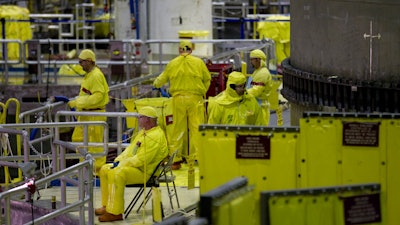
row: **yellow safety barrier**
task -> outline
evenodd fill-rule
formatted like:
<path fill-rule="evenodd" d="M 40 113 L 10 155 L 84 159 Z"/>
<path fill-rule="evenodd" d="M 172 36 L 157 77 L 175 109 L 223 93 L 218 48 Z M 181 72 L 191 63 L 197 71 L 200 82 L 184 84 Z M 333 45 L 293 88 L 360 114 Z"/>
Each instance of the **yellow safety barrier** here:
<path fill-rule="evenodd" d="M 257 192 L 264 190 L 287 189 L 297 187 L 296 168 L 296 151 L 298 139 L 298 129 L 271 129 L 264 127 L 262 131 L 261 128 L 249 127 L 202 125 L 200 128 L 200 142 L 202 145 L 199 149 L 199 160 L 200 192 L 204 193 L 238 176 L 246 175 L 249 180 L 249 184 L 254 184 Z M 260 149 L 260 153 L 254 153 L 253 157 L 251 155 L 254 148 Z M 246 154 L 247 151 L 249 156 L 238 156 L 238 154 Z M 259 156 L 255 154 L 268 154 L 263 156 Z M 274 160 L 268 160 L 269 157 Z"/>
<path fill-rule="evenodd" d="M 309 189 L 302 189 L 275 191 L 265 192 L 261 193 L 261 225 L 271 224 L 288 225 L 296 224 L 313 225 L 345 225 L 356 224 L 375 224 L 382 221 L 380 194 L 380 184 L 367 184 L 365 185 L 341 186 L 328 187 Z"/>
<path fill-rule="evenodd" d="M 206 219 L 207 224 L 230 225 L 254 225 L 258 219 L 254 215 L 255 208 L 254 201 L 254 197 L 253 186 L 247 186 L 247 178 L 243 177 L 238 177 L 218 187 L 200 195 L 200 201 L 198 205 L 198 209 L 200 217 Z"/>
<path fill-rule="evenodd" d="M 400 120 L 397 116 L 397 119 L 388 119 L 384 121 L 386 130 L 385 135 L 387 136 L 381 136 L 386 144 L 387 148 L 386 157 L 387 161 L 382 161 L 381 164 L 386 164 L 381 166 L 383 176 L 382 179 L 386 179 L 386 184 L 381 186 L 386 189 L 387 193 L 386 197 L 387 199 L 387 206 L 388 224 L 390 225 L 398 223 L 400 220 L 399 206 L 400 198 L 400 194 L 398 190 L 400 190 L 400 179 L 398 179 L 398 174 L 400 163 L 400 153 L 399 148 L 400 144 L 400 140 L 399 136 L 400 132 Z"/>
<path fill-rule="evenodd" d="M 330 117 L 323 118 L 318 117 L 314 118 L 300 119 L 301 135 L 301 146 L 299 154 L 301 161 L 299 172 L 302 176 L 300 187 L 313 187 L 377 182 L 381 183 L 385 181 L 387 155 L 387 146 L 384 140 L 386 135 L 386 129 L 387 123 L 379 118 L 328 118 Z M 384 143 L 374 143 L 380 140 Z"/>
<path fill-rule="evenodd" d="M 273 190 L 297 188 L 296 161 L 296 150 L 298 142 L 298 134 L 299 130 L 297 128 L 285 129 L 271 129 L 264 127 L 226 126 L 204 125 L 200 127 L 199 143 L 203 143 L 199 149 L 199 163 L 200 193 L 204 193 L 238 176 L 247 176 L 250 185 L 255 185 L 254 193 L 256 193 L 255 198 L 256 210 L 254 217 L 259 219 L 259 202 L 258 193 L 263 190 Z"/>
<path fill-rule="evenodd" d="M 381 224 L 390 225 L 396 225 L 400 219 L 399 209 L 400 195 L 400 180 L 396 178 L 400 167 L 400 154 L 398 150 L 400 145 L 400 114 L 381 114 L 321 113 L 306 113 L 304 118 L 300 119 L 300 127 L 272 128 L 264 127 L 242 126 L 201 125 L 199 138 L 202 145 L 199 150 L 199 161 L 200 193 L 204 193 L 237 176 L 244 176 L 248 178 L 250 185 L 255 185 L 255 193 L 266 191 L 276 191 L 290 189 L 298 190 L 303 189 L 307 190 L 315 188 L 375 184 L 380 186 L 378 200 L 371 200 L 380 204 L 375 208 L 380 212 Z M 322 224 L 308 217 L 320 212 L 319 208 L 325 205 L 315 205 L 299 204 L 299 208 L 289 206 L 288 211 L 298 213 L 297 221 L 304 217 L 307 225 Z M 343 207 L 343 201 L 339 199 L 329 203 L 326 207 L 348 213 Z M 345 215 L 328 217 L 328 219 L 335 217 L 334 224 L 356 224 L 344 222 Z M 294 224 L 287 220 L 283 219 L 272 220 L 271 225 Z M 282 217 L 281 211 L 272 210 L 270 215 L 276 218 Z M 305 196 L 293 201 L 310 201 Z M 260 201 L 256 198 L 255 204 L 259 207 Z M 259 210 L 255 216 L 261 215 Z M 352 193 L 348 196 L 356 196 Z M 373 222 L 364 224 L 376 224 Z"/>

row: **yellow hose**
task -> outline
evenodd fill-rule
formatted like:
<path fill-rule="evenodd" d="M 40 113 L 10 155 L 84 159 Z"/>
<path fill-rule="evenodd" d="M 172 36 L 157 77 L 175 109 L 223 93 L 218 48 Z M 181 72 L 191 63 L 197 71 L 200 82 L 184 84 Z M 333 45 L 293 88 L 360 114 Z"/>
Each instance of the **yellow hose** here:
<path fill-rule="evenodd" d="M 2 112 L 0 116 L 0 124 L 5 124 L 6 122 L 6 117 L 7 109 L 5 104 L 1 102 L 0 101 L 0 105 L 2 108 Z"/>
<path fill-rule="evenodd" d="M 8 109 L 10 103 L 13 102 L 14 102 L 16 106 L 15 113 L 15 123 L 18 124 L 19 122 L 20 106 L 20 102 L 15 98 L 11 98 L 6 101 L 5 108 Z M 17 155 L 20 156 L 21 156 L 21 139 L 20 135 L 18 135 L 16 136 L 17 148 Z M 13 182 L 18 182 L 22 181 L 22 170 L 19 169 L 18 172 L 18 177 L 13 180 Z M 6 186 L 8 185 L 8 181 L 10 178 L 9 172 L 8 174 L 5 174 Z M 6 123 L 5 119 L 4 118 L 4 123 Z M 8 156 L 8 152 L 6 152 L 7 154 Z M 6 116 L 3 117 L 6 118 Z M 6 171 L 6 166 L 5 169 Z M 21 162 L 20 160 L 19 162 Z M 7 170 L 8 171 L 8 167 Z"/>
<path fill-rule="evenodd" d="M 5 124 L 6 122 L 7 107 L 4 103 L 0 103 L 0 105 L 2 108 L 2 112 L 0 116 L 0 124 Z M 10 179 L 9 169 L 8 166 L 4 166 L 4 172 L 5 182 L 5 186 L 8 187 Z M 8 149 L 1 149 L 4 150 L 4 155 L 8 155 Z"/>

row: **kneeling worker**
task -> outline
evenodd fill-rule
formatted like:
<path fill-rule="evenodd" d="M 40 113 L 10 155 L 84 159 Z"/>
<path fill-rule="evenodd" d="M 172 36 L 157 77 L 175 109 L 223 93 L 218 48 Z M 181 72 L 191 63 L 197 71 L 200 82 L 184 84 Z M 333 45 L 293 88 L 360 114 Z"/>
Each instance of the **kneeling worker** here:
<path fill-rule="evenodd" d="M 119 156 L 115 158 L 114 163 L 110 163 L 103 166 L 100 171 L 100 183 L 102 202 L 102 207 L 95 210 L 95 214 L 99 216 L 99 222 L 109 222 L 123 219 L 124 205 L 124 192 L 126 184 L 143 184 L 147 181 L 160 162 L 168 156 L 168 150 L 167 141 L 163 130 L 157 124 L 157 120 L 158 116 L 157 111 L 152 107 L 146 106 L 139 109 L 139 115 L 138 122 L 140 130 L 136 137 L 132 140 L 130 144 Z"/>
<path fill-rule="evenodd" d="M 240 125 L 263 125 L 263 119 L 261 109 L 255 97 L 247 93 L 245 88 L 246 84 L 246 76 L 240 72 L 233 72 L 229 74 L 227 82 L 226 89 L 215 97 L 209 97 L 208 114 L 208 124 Z"/>

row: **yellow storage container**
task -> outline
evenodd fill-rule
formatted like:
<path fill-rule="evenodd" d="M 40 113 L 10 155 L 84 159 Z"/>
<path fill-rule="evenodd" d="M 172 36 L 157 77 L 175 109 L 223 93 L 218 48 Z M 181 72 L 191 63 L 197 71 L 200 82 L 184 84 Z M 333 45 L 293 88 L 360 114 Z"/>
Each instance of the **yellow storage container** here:
<path fill-rule="evenodd" d="M 186 38 L 190 39 L 203 38 L 207 37 L 209 35 L 209 31 L 203 30 L 183 30 L 178 32 L 179 36 L 179 38 Z"/>
<path fill-rule="evenodd" d="M 27 9 L 12 5 L 2 5 L 0 8 L 0 19 L 5 19 L 5 28 L 3 32 L 3 26 L 0 26 L 0 31 L 1 39 L 12 39 L 19 40 L 23 42 L 27 40 L 32 39 L 32 32 L 30 28 L 30 23 L 24 21 L 29 20 L 29 10 Z M 19 53 L 20 49 L 19 48 L 19 44 L 15 43 L 8 43 L 7 46 L 8 59 L 15 60 L 21 57 Z M 0 58 L 3 59 L 3 48 L 0 48 Z M 3 37 L 3 33 L 5 33 L 5 37 Z"/>
<path fill-rule="evenodd" d="M 399 140 L 400 124 L 398 114 L 368 114 L 363 116 L 359 114 L 321 113 L 310 113 L 300 120 L 300 127 L 278 128 L 237 126 L 215 125 L 201 125 L 199 139 L 202 144 L 199 149 L 199 160 L 200 194 L 204 193 L 238 176 L 247 176 L 250 185 L 254 185 L 254 193 L 271 192 L 268 207 L 269 215 L 264 218 L 272 225 L 297 224 L 311 225 L 318 224 L 330 224 L 334 225 L 349 224 L 357 224 L 348 222 L 366 218 L 358 217 L 355 209 L 374 209 L 372 213 L 380 216 L 376 220 L 372 217 L 367 224 L 397 225 L 400 220 L 399 207 L 400 195 L 398 191 L 400 187 L 400 182 L 397 177 L 400 163 Z M 266 214 L 266 207 L 256 210 L 255 217 Z M 265 199 L 261 197 L 255 199 L 255 205 L 259 206 Z M 362 185 L 379 185 L 379 190 L 374 187 L 370 190 Z M 358 190 L 349 189 L 349 186 L 361 186 Z M 253 157 L 242 157 L 245 153 Z M 319 189 L 318 195 L 312 190 Z M 263 158 L 265 152 L 269 156 Z M 289 196 L 289 192 L 293 192 L 293 196 Z M 343 211 L 347 206 L 350 210 Z M 282 196 L 276 196 L 279 191 Z M 220 218 L 226 221 L 230 218 Z M 326 191 L 329 187 L 332 191 Z"/>
<path fill-rule="evenodd" d="M 95 18 L 96 20 L 100 20 L 104 21 L 104 22 L 94 23 L 95 29 L 95 37 L 98 38 L 109 38 L 110 30 L 110 22 L 106 22 L 108 20 L 110 20 L 110 14 L 108 13 L 101 15 Z"/>
<path fill-rule="evenodd" d="M 205 30 L 181 30 L 183 31 L 178 31 L 179 39 L 207 40 L 209 35 L 209 31 Z M 196 43 L 198 44 L 193 43 L 193 53 L 194 55 L 203 56 L 211 56 L 212 54 L 212 46 L 211 44 L 201 43 Z"/>

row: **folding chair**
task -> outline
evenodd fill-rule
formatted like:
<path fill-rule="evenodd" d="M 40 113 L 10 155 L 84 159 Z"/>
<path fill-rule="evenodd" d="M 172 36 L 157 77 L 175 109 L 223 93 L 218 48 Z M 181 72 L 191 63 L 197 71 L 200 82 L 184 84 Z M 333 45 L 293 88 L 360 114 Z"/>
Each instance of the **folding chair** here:
<path fill-rule="evenodd" d="M 165 183 L 167 187 L 168 195 L 170 202 L 172 210 L 174 210 L 173 202 L 172 200 L 174 196 L 175 196 L 178 208 L 180 208 L 180 206 L 178 196 L 176 189 L 175 180 L 175 175 L 173 174 L 172 167 L 177 151 L 176 151 L 174 152 L 173 152 L 168 161 L 163 165 L 162 170 L 159 176 L 158 177 L 158 182 L 161 183 Z M 172 187 L 169 186 L 170 183 L 172 183 Z"/>
<path fill-rule="evenodd" d="M 165 164 L 166 160 L 167 159 L 164 159 L 158 164 L 156 168 L 153 172 L 149 179 L 146 183 L 146 185 L 142 184 L 128 184 L 124 186 L 127 187 L 132 187 L 139 188 L 134 197 L 131 201 L 128 206 L 124 211 L 124 218 L 126 219 L 144 192 L 145 191 L 145 187 L 149 189 L 146 195 L 145 201 L 144 199 L 138 208 L 136 213 L 138 213 L 143 204 L 146 204 L 151 196 L 152 191 L 152 187 L 159 187 L 159 183 L 158 178 L 161 173 L 159 172 L 163 170 L 163 165 Z"/>

